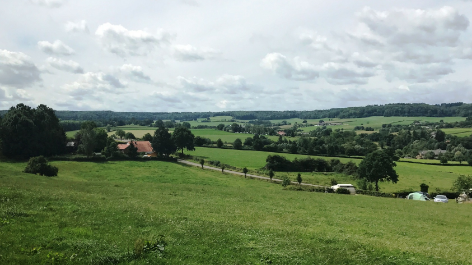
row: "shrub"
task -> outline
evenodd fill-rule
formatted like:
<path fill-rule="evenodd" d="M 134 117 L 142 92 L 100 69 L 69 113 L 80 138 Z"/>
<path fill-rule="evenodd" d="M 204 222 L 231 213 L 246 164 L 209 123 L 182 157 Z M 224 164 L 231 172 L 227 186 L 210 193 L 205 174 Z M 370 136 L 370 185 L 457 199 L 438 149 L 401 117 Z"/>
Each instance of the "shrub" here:
<path fill-rule="evenodd" d="M 291 184 L 291 183 L 290 179 L 286 176 L 284 178 L 283 176 L 282 186 L 285 187 L 286 187 Z"/>
<path fill-rule="evenodd" d="M 348 189 L 342 188 L 338 188 L 336 191 L 337 194 L 350 194 L 350 191 Z"/>
<path fill-rule="evenodd" d="M 337 185 L 339 183 L 333 178 L 331 178 L 330 182 L 331 186 Z"/>
<path fill-rule="evenodd" d="M 39 156 L 37 157 L 33 157 L 29 160 L 27 165 L 24 171 L 26 173 L 36 174 L 40 174 L 42 176 L 44 175 L 49 177 L 53 176 L 57 176 L 58 172 L 58 168 L 54 166 L 48 164 L 48 162 L 43 156 Z"/>

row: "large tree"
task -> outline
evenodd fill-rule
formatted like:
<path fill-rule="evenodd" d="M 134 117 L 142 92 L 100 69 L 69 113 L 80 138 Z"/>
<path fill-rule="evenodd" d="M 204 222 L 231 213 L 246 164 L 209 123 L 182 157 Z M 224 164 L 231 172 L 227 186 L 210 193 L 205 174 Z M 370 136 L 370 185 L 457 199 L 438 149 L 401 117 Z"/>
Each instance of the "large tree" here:
<path fill-rule="evenodd" d="M 396 165 L 391 156 L 381 150 L 378 150 L 368 154 L 359 164 L 358 173 L 358 177 L 372 183 L 375 183 L 375 188 L 377 192 L 379 190 L 378 183 L 380 181 L 390 181 L 394 183 L 398 183 L 398 175 L 394 169 Z"/>
<path fill-rule="evenodd" d="M 172 138 L 171 134 L 169 133 L 167 128 L 161 127 L 154 132 L 154 136 L 152 142 L 152 147 L 156 153 L 160 155 L 161 156 L 168 157 L 168 156 L 176 151 L 176 147 Z"/>
<path fill-rule="evenodd" d="M 178 126 L 174 131 L 172 135 L 172 138 L 177 149 L 177 150 L 181 150 L 181 151 L 183 155 L 184 148 L 191 151 L 195 150 L 194 145 L 194 139 L 195 137 L 188 128 L 182 126 Z"/>
<path fill-rule="evenodd" d="M 40 155 L 49 156 L 65 153 L 66 137 L 64 131 L 57 118 L 53 109 L 41 104 L 35 109 L 23 104 L 19 104 L 11 108 L 3 117 L 0 122 L 0 139 L 1 149 L 4 155 L 8 157 L 18 157 L 27 158 Z"/>

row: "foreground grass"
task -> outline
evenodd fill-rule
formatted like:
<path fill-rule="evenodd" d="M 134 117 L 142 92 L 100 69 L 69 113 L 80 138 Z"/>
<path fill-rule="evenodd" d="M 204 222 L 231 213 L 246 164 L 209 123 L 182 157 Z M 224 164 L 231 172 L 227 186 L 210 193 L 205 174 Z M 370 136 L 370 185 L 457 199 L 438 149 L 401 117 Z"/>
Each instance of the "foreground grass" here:
<path fill-rule="evenodd" d="M 54 162 L 59 167 L 60 177 L 50 178 L 21 173 L 25 163 L 1 163 L 0 180 L 0 264 L 32 264 L 52 262 L 48 255 L 64 256 L 66 261 L 75 264 L 114 264 L 130 262 L 128 253 L 133 251 L 140 239 L 150 240 L 163 234 L 167 245 L 163 254 L 151 253 L 132 257 L 134 264 L 154 263 L 169 264 L 213 264 L 217 263 L 248 264 L 321 264 L 466 264 L 472 254 L 471 231 L 468 227 L 472 213 L 470 205 L 449 205 L 370 197 L 284 191 L 279 185 L 237 177 L 172 163 L 150 161 L 142 162 L 79 163 L 75 162 Z"/>
<path fill-rule="evenodd" d="M 383 192 L 393 192 L 408 189 L 418 190 L 421 183 L 424 183 L 430 186 L 430 191 L 435 191 L 436 189 L 445 190 L 449 190 L 452 186 L 454 180 L 461 175 L 467 175 L 472 173 L 472 167 L 464 165 L 460 167 L 457 162 L 447 166 L 421 164 L 427 160 L 405 160 L 412 162 L 418 161 L 418 163 L 397 162 L 397 166 L 395 169 L 399 175 L 399 181 L 397 184 L 389 183 L 379 183 Z M 265 166 L 267 156 L 276 154 L 284 156 L 291 160 L 298 158 L 308 157 L 305 155 L 253 151 L 197 147 L 195 151 L 187 152 L 189 154 L 203 157 L 207 160 L 218 160 L 224 163 L 241 168 L 246 167 L 249 169 L 259 169 Z M 344 176 L 339 174 L 325 173 L 302 173 L 302 177 L 304 182 L 313 184 L 326 185 L 330 183 L 330 179 L 335 178 L 339 183 L 343 182 L 355 184 L 355 180 L 348 176 Z M 351 161 L 358 164 L 362 159 L 338 158 L 335 159 L 339 159 L 344 163 Z M 276 175 L 287 175 L 293 180 L 295 180 L 297 172 L 285 173 L 276 173 Z M 327 160 L 333 159 L 329 157 L 324 157 L 310 156 L 314 158 L 321 158 Z"/>

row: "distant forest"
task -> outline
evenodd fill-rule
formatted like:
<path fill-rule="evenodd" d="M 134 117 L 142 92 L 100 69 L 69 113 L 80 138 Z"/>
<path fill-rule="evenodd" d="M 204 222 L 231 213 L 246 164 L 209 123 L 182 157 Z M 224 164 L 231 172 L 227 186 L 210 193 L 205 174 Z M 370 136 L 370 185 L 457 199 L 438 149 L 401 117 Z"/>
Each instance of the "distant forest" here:
<path fill-rule="evenodd" d="M 124 112 L 102 111 L 56 111 L 57 117 L 62 120 L 71 120 L 82 121 L 86 120 L 93 121 L 116 120 L 173 120 L 188 121 L 200 118 L 206 118 L 216 116 L 231 116 L 235 119 L 242 120 L 270 120 L 295 118 L 308 119 L 339 118 L 360 118 L 374 116 L 383 116 L 387 117 L 394 116 L 412 117 L 416 116 L 437 117 L 467 117 L 472 116 L 472 104 L 459 102 L 457 103 L 445 103 L 432 105 L 421 103 L 401 103 L 381 105 L 370 105 L 362 107 L 335 108 L 324 110 L 300 111 L 235 111 L 213 112 Z M 0 113 L 3 116 L 7 111 L 3 109 Z"/>

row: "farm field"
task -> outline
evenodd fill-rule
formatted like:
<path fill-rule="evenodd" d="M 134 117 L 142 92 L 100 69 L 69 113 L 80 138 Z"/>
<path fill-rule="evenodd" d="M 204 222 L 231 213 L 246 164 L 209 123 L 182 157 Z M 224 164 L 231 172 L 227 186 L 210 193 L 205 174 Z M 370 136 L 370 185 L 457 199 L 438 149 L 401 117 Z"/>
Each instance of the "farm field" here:
<path fill-rule="evenodd" d="M 25 163 L 7 163 L 2 161 L 0 175 L 0 264 L 29 264 L 52 263 L 51 257 L 73 264 L 144 263 L 175 264 L 354 264 L 467 264 L 472 255 L 471 230 L 467 228 L 472 217 L 472 205 L 442 204 L 362 196 L 286 191 L 280 185 L 167 162 L 150 161 L 142 162 L 123 161 L 102 163 L 78 162 L 53 162 L 59 169 L 59 176 L 51 178 L 22 173 Z M 143 252 L 143 240 L 155 242 L 159 237 L 166 243 L 163 254 Z M 142 255 L 132 255 L 135 250 Z"/>
<path fill-rule="evenodd" d="M 421 183 L 429 184 L 431 192 L 437 188 L 444 190 L 449 190 L 452 186 L 453 181 L 459 176 L 471 174 L 472 167 L 464 165 L 460 166 L 458 165 L 454 166 L 430 165 L 418 163 L 397 162 L 396 170 L 399 176 L 399 182 L 395 184 L 387 182 L 378 184 L 383 192 L 393 192 L 408 189 L 418 189 Z M 197 147 L 195 151 L 187 151 L 186 153 L 196 156 L 204 157 L 207 160 L 218 160 L 223 163 L 240 168 L 246 167 L 251 170 L 259 169 L 265 166 L 267 156 L 276 154 L 284 156 L 291 160 L 297 158 L 307 157 L 306 155 L 252 151 Z M 328 185 L 331 178 L 335 178 L 339 183 L 344 182 L 355 184 L 355 180 L 343 175 L 331 176 L 335 173 L 301 173 L 304 182 L 313 184 Z M 276 176 L 288 175 L 294 181 L 298 172 L 286 173 L 276 172 Z M 361 162 L 361 159 L 337 158 L 344 163 L 351 161 L 357 164 Z M 331 157 L 324 157 L 310 156 L 314 158 L 321 158 L 329 161 Z M 433 161 L 431 160 L 416 160 L 419 161 Z"/>

